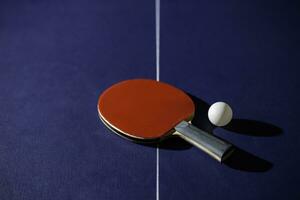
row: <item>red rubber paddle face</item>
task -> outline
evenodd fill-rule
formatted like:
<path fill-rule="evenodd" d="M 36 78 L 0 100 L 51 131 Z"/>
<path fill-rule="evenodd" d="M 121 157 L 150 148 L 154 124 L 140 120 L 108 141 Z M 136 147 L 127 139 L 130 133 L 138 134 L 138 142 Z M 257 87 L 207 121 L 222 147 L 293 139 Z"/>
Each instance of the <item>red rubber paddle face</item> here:
<path fill-rule="evenodd" d="M 133 139 L 158 139 L 172 133 L 173 128 L 180 122 L 184 120 L 188 120 L 192 118 L 195 110 L 194 104 L 190 97 L 182 91 L 168 84 L 152 80 L 142 79 L 137 79 L 133 80 L 129 80 L 118 83 L 112 86 L 106 90 L 100 95 L 98 103 L 98 111 L 101 118 L 107 125 L 121 133 Z"/>

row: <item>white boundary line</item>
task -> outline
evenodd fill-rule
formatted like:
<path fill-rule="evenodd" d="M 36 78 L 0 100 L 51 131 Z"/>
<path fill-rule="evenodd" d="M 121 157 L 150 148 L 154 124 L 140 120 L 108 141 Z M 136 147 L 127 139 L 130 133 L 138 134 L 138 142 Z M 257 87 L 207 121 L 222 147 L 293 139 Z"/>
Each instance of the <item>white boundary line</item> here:
<path fill-rule="evenodd" d="M 155 26 L 156 30 L 155 35 L 156 33 L 156 80 L 159 81 L 160 79 L 160 0 L 155 0 Z M 157 145 L 156 152 L 156 200 L 159 200 L 159 145 Z"/>

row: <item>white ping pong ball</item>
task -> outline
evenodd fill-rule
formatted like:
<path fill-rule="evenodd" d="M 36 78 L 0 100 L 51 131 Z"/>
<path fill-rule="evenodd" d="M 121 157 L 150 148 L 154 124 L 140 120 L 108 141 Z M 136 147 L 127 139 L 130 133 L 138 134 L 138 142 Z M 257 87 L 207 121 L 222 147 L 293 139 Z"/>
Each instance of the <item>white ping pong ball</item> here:
<path fill-rule="evenodd" d="M 216 126 L 224 126 L 228 124 L 232 119 L 233 113 L 231 108 L 227 103 L 223 102 L 217 102 L 210 106 L 210 107 L 208 111 L 208 117 L 211 123 L 215 125 Z"/>

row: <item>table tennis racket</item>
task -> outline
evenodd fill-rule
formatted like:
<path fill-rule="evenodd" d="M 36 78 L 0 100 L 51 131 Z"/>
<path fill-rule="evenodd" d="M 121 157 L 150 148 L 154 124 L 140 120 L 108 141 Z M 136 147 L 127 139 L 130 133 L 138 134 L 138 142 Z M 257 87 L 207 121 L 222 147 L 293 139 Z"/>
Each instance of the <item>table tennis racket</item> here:
<path fill-rule="evenodd" d="M 195 109 L 194 103 L 188 95 L 181 90 L 165 83 L 147 79 L 134 79 L 120 82 L 113 85 L 104 91 L 100 96 L 98 102 L 98 109 L 99 117 L 106 126 L 119 135 L 137 142 L 159 142 L 171 136 L 178 136 L 202 150 L 220 162 L 221 162 L 229 155 L 232 150 L 233 145 L 211 134 L 205 132 L 201 130 L 189 123 L 192 119 L 194 115 Z"/>

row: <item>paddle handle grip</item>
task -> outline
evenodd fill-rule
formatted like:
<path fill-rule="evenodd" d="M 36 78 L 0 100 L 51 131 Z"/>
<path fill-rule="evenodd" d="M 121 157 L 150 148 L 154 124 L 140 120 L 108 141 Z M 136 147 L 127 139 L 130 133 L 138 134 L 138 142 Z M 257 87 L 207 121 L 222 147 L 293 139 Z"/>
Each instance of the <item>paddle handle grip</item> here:
<path fill-rule="evenodd" d="M 218 161 L 221 162 L 227 158 L 232 151 L 233 149 L 233 145 L 227 142 L 222 140 L 219 138 L 200 129 L 185 121 L 181 121 L 175 128 L 176 132 L 174 134 L 179 136 L 186 141 L 202 150 Z"/>

